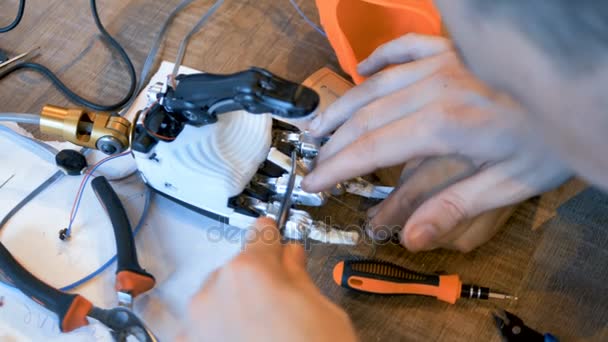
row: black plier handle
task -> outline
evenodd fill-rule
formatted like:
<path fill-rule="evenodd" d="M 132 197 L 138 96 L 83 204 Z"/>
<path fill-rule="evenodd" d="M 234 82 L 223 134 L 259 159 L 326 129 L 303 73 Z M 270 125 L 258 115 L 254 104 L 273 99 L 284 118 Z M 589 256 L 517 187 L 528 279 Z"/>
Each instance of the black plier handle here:
<path fill-rule="evenodd" d="M 105 177 L 101 176 L 95 178 L 91 183 L 92 188 L 108 215 L 113 226 L 116 244 L 117 256 L 116 280 L 115 287 L 116 291 L 128 294 L 133 298 L 152 289 L 155 285 L 155 278 L 141 267 L 138 260 L 132 230 L 125 210 L 118 196 Z"/>
<path fill-rule="evenodd" d="M 88 324 L 87 316 L 93 307 L 92 303 L 85 298 L 79 295 L 65 293 L 56 289 L 40 280 L 35 276 L 24 268 L 11 254 L 4 245 L 0 243 L 0 272 L 3 281 L 15 287 L 39 304 L 56 314 L 59 318 L 59 327 L 62 332 L 68 332 Z"/>

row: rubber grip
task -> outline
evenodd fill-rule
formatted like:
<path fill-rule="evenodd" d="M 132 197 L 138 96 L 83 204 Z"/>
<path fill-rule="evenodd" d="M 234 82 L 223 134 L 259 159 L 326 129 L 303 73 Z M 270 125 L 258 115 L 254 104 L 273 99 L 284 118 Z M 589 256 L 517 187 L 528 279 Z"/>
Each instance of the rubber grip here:
<path fill-rule="evenodd" d="M 11 254 L 4 245 L 0 243 L 0 271 L 4 280 L 18 289 L 37 303 L 56 314 L 59 319 L 59 327 L 62 332 L 68 332 L 88 324 L 87 316 L 93 306 L 87 299 L 78 295 L 65 293 L 58 290 L 40 280 L 24 268 Z"/>
<path fill-rule="evenodd" d="M 95 178 L 91 183 L 92 187 L 100 202 L 104 208 L 110 219 L 113 227 L 115 237 L 117 254 L 117 275 L 126 273 L 139 275 L 136 277 L 129 277 L 130 281 L 121 281 L 121 277 L 117 277 L 116 286 L 116 290 L 129 293 L 134 297 L 142 293 L 142 289 L 146 289 L 144 292 L 152 288 L 155 283 L 154 277 L 143 269 L 140 265 L 138 261 L 133 234 L 126 212 L 118 196 L 105 177 L 101 176 Z M 124 287 L 128 284 L 130 286 Z"/>
<path fill-rule="evenodd" d="M 455 275 L 441 276 L 418 273 L 388 262 L 373 260 L 344 260 L 336 264 L 333 271 L 333 277 L 336 284 L 345 288 L 362 292 L 389 295 L 416 295 L 431 296 L 443 301 L 454 304 L 460 295 L 461 285 L 459 277 Z"/>

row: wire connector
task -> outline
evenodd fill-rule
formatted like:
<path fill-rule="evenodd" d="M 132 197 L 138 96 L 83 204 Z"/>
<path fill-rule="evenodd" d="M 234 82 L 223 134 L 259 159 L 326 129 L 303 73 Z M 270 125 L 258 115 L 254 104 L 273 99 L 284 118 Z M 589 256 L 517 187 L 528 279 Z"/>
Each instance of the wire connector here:
<path fill-rule="evenodd" d="M 68 228 L 64 228 L 59 231 L 59 238 L 61 241 L 65 241 L 69 240 L 70 236 L 70 230 L 69 232 Z"/>

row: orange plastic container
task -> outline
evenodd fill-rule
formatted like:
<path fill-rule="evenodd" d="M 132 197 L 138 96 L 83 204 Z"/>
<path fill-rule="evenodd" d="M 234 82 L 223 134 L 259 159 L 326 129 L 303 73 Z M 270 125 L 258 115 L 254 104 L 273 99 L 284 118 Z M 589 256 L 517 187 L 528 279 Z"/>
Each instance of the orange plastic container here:
<path fill-rule="evenodd" d="M 441 16 L 431 0 L 316 0 L 322 25 L 327 34 L 329 40 L 337 55 L 341 66 L 353 79 L 358 84 L 366 79 L 357 73 L 357 65 L 371 54 L 376 48 L 385 43 L 408 33 L 416 33 L 432 35 L 441 35 Z"/>

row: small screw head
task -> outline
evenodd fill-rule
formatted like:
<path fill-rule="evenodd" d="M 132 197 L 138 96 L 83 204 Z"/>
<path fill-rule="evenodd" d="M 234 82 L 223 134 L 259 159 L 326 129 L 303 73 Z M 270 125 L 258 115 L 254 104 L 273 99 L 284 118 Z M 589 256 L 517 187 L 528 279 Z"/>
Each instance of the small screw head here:
<path fill-rule="evenodd" d="M 62 241 L 66 241 L 68 238 L 69 240 L 68 229 L 66 228 L 59 230 L 59 239 Z"/>
<path fill-rule="evenodd" d="M 191 121 L 197 121 L 198 119 L 198 115 L 195 113 L 191 111 L 185 110 L 187 111 L 183 111 L 183 114 L 185 118 Z"/>
<path fill-rule="evenodd" d="M 125 148 L 120 141 L 112 136 L 104 136 L 97 141 L 96 148 L 106 154 L 110 155 L 119 152 L 123 151 Z"/>
<path fill-rule="evenodd" d="M 106 144 L 103 144 L 100 149 L 101 149 L 102 152 L 106 154 L 112 154 L 116 153 L 117 150 L 114 146 Z"/>
<path fill-rule="evenodd" d="M 260 87 L 266 90 L 272 91 L 276 90 L 276 85 L 272 82 L 270 80 L 266 80 L 264 79 L 259 82 Z"/>

